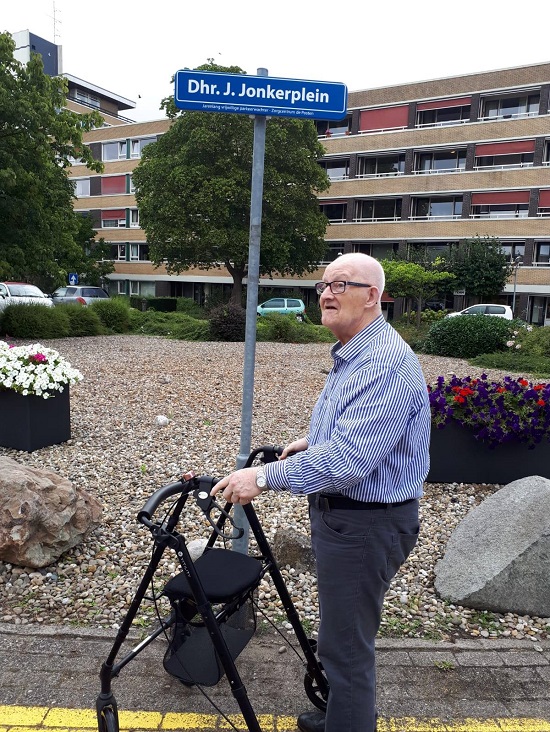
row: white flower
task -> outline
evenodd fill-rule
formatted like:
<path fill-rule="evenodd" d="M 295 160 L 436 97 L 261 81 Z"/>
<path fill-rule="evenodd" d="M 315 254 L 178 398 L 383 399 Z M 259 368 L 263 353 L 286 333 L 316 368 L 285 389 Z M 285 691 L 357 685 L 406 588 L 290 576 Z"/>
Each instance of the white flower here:
<path fill-rule="evenodd" d="M 516 344 L 515 348 L 517 349 L 521 349 L 521 344 Z"/>
<path fill-rule="evenodd" d="M 509 347 L 513 347 L 514 345 L 514 341 L 512 340 L 510 340 L 506 342 L 506 345 Z"/>
<path fill-rule="evenodd" d="M 72 385 L 82 380 L 83 376 L 78 370 L 73 368 L 58 352 L 53 349 L 47 348 L 38 343 L 27 346 L 11 347 L 4 341 L 0 341 L 0 388 L 10 389 L 24 395 L 36 395 L 46 399 L 52 396 L 52 391 L 62 391 L 66 385 Z"/>

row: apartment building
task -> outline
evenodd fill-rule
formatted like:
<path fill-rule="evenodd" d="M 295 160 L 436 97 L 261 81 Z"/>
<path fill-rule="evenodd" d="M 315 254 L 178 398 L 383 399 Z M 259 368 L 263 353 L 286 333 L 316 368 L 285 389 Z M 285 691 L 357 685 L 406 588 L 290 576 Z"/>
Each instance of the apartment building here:
<path fill-rule="evenodd" d="M 510 304 L 515 300 L 516 314 L 534 324 L 550 324 L 550 63 L 533 65 L 353 92 L 349 95 L 348 116 L 342 122 L 317 123 L 318 131 L 327 153 L 321 162 L 333 182 L 328 193 L 319 201 L 329 220 L 326 239 L 334 257 L 340 252 L 361 251 L 380 258 L 422 247 L 433 257 L 447 252 L 462 239 L 477 237 L 498 237 L 509 260 L 518 266 L 498 301 Z M 446 304 L 459 309 L 475 301 L 466 293 L 458 293 Z"/>
<path fill-rule="evenodd" d="M 329 221 L 326 234 L 327 255 L 317 271 L 302 278 L 261 278 L 260 287 L 299 287 L 306 302 L 315 300 L 313 285 L 322 276 L 323 266 L 341 253 L 361 251 L 382 259 L 396 252 L 406 253 L 419 247 L 431 257 L 444 254 L 467 237 L 497 237 L 516 269 L 497 301 L 515 305 L 515 314 L 539 326 L 550 322 L 550 62 L 532 65 L 350 92 L 347 117 L 343 121 L 316 121 L 318 135 L 327 152 L 320 162 L 331 178 L 331 189 L 318 200 Z M 69 84 L 68 106 L 76 111 L 93 107 L 105 116 L 105 126 L 85 134 L 94 157 L 104 162 L 104 172 L 99 176 L 75 161 L 71 171 L 76 193 L 75 209 L 90 216 L 99 236 L 110 242 L 116 271 L 109 276 L 111 293 L 184 296 L 200 301 L 215 289 L 231 287 L 232 279 L 223 266 L 205 271 L 191 268 L 177 276 L 151 264 L 145 234 L 141 227 L 131 176 L 145 146 L 167 131 L 171 122 L 167 119 L 135 123 L 119 114 L 135 106 L 131 101 L 65 74 Z M 457 310 L 476 301 L 469 293 L 456 292 L 445 304 Z M 383 294 L 383 307 L 389 318 L 399 314 L 403 305 Z"/>

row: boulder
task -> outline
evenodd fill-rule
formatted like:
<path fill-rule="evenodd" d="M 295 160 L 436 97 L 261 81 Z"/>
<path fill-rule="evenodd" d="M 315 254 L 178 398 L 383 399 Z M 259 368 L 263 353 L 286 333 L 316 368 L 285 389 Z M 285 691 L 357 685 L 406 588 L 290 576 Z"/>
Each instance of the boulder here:
<path fill-rule="evenodd" d="M 310 538 L 306 535 L 293 529 L 285 528 L 278 528 L 273 541 L 272 552 L 278 564 L 283 567 L 288 565 L 300 572 L 315 572 L 315 560 L 312 549 Z"/>
<path fill-rule="evenodd" d="M 514 481 L 499 490 L 469 512 L 451 535 L 444 556 L 435 566 L 435 588 L 440 596 L 454 603 L 478 609 L 543 617 L 550 617 L 550 584 L 548 580 L 550 553 L 550 480 L 536 475 Z"/>
<path fill-rule="evenodd" d="M 80 543 L 86 534 L 99 526 L 101 517 L 101 504 L 86 491 L 81 488 L 75 488 L 70 481 L 51 471 L 26 466 L 8 457 L 0 456 L 0 560 L 21 566 L 37 568 L 48 566 L 56 560 L 65 552 Z"/>

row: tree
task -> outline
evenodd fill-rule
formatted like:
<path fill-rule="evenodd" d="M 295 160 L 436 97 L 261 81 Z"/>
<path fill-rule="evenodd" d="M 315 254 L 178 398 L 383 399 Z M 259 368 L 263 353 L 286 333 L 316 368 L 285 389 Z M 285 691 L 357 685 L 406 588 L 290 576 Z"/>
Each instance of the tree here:
<path fill-rule="evenodd" d="M 463 240 L 458 247 L 452 248 L 447 263 L 448 269 L 456 275 L 456 287 L 464 289 L 466 294 L 479 298 L 482 303 L 484 299 L 490 301 L 503 290 L 505 285 L 511 274 L 512 269 L 498 239 L 490 237 L 477 237 Z"/>
<path fill-rule="evenodd" d="M 439 259 L 432 263 L 428 263 L 423 266 L 415 262 L 411 262 L 398 259 L 380 261 L 386 277 L 385 289 L 391 297 L 401 297 L 416 301 L 416 324 L 420 326 L 422 306 L 425 301 L 434 297 L 441 292 L 445 290 L 454 283 L 455 276 L 447 271 L 441 271 L 442 263 Z"/>
<path fill-rule="evenodd" d="M 178 273 L 193 266 L 208 269 L 223 263 L 234 279 L 232 301 L 241 302 L 242 282 L 247 272 L 249 240 L 251 181 L 253 145 L 253 120 L 244 115 L 197 112 L 178 113 L 172 99 L 165 99 L 163 106 L 174 121 L 170 129 L 156 143 L 147 146 L 133 176 L 140 213 L 140 224 L 146 233 L 152 261 L 156 264 L 165 264 L 169 272 Z M 274 272 L 295 276 L 313 271 L 326 252 L 325 235 L 327 220 L 319 208 L 317 194 L 330 186 L 329 179 L 317 161 L 324 153 L 312 121 L 289 118 L 269 120 L 267 124 L 260 262 L 260 274 L 271 276 Z M 222 67 L 209 63 L 199 68 L 203 70 L 244 73 L 239 67 Z"/>
<path fill-rule="evenodd" d="M 80 115 L 64 108 L 67 91 L 66 80 L 44 74 L 41 56 L 34 54 L 26 66 L 12 58 L 15 46 L 10 34 L 3 32 L 0 36 L 0 279 L 14 279 L 29 280 L 48 290 L 62 282 L 67 271 L 78 271 L 83 258 L 83 250 L 78 240 L 80 226 L 79 217 L 73 210 L 74 188 L 67 174 L 72 158 L 80 158 L 91 170 L 101 171 L 102 163 L 93 160 L 90 150 L 82 143 L 83 133 L 103 123 L 102 117 L 96 112 Z"/>

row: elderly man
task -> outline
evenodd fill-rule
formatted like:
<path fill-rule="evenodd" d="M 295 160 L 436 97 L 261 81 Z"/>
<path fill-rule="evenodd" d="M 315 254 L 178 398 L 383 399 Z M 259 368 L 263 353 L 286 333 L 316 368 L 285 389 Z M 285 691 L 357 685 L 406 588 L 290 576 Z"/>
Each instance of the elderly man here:
<path fill-rule="evenodd" d="M 375 636 L 380 625 L 383 599 L 393 577 L 416 543 L 419 529 L 418 503 L 429 466 L 430 411 L 425 380 L 415 354 L 383 317 L 380 302 L 384 286 L 384 269 L 370 256 L 358 253 L 342 255 L 326 268 L 323 280 L 317 284 L 323 322 L 339 340 L 331 350 L 334 363 L 312 413 L 309 435 L 286 446 L 278 462 L 237 471 L 221 480 L 214 489 L 233 503 L 247 504 L 266 489 L 308 496 L 312 544 L 316 559 L 320 620 L 318 651 L 330 688 L 326 716 L 317 710 L 300 714 L 297 725 L 302 732 L 373 732 L 376 728 Z"/>

